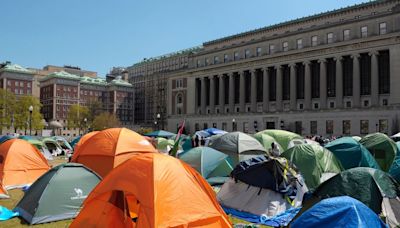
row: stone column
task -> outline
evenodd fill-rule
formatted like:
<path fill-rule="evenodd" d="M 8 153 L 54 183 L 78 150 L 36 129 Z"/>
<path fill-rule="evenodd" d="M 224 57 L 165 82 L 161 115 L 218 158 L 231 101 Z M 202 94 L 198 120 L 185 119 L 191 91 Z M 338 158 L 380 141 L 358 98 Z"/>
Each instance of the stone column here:
<path fill-rule="evenodd" d="M 209 100 L 210 107 L 210 113 L 213 114 L 214 114 L 215 104 L 215 89 L 214 78 L 215 80 L 214 76 L 211 76 L 209 77 L 210 83 L 209 82 L 210 88 L 210 97 L 209 95 L 210 101 Z"/>
<path fill-rule="evenodd" d="M 379 102 L 379 80 L 378 61 L 378 52 L 374 51 L 368 54 L 371 56 L 371 105 L 374 106 L 378 106 Z"/>
<path fill-rule="evenodd" d="M 310 109 L 311 107 L 311 78 L 310 63 L 311 62 L 308 61 L 304 62 L 305 70 L 304 76 L 305 82 L 304 93 L 305 109 Z"/>
<path fill-rule="evenodd" d="M 290 109 L 292 110 L 296 110 L 296 90 L 297 79 L 296 76 L 296 64 L 294 63 L 290 64 L 289 63 L 290 71 Z"/>
<path fill-rule="evenodd" d="M 282 109 L 282 67 L 280 65 L 277 67 L 276 78 L 276 109 L 277 111 L 281 111 Z"/>
<path fill-rule="evenodd" d="M 244 71 L 240 72 L 237 73 L 239 73 L 240 81 L 239 89 L 240 88 L 239 96 L 240 112 L 245 112 L 245 82 Z"/>
<path fill-rule="evenodd" d="M 233 73 L 229 73 L 228 75 L 229 79 L 229 111 L 230 113 L 234 113 L 234 98 L 235 94 L 234 87 L 234 75 Z"/>
<path fill-rule="evenodd" d="M 206 114 L 206 85 L 205 80 L 206 82 L 206 77 L 202 77 L 204 78 L 201 78 L 201 113 L 202 115 Z"/>
<path fill-rule="evenodd" d="M 220 113 L 224 113 L 225 94 L 225 87 L 223 74 L 222 74 L 218 76 L 219 80 L 219 101 Z"/>
<path fill-rule="evenodd" d="M 342 56 L 338 56 L 333 59 L 336 61 L 336 74 L 335 89 L 336 95 L 335 93 L 336 99 L 336 108 L 343 108 L 343 79 L 342 60 Z"/>
<path fill-rule="evenodd" d="M 327 82 L 326 65 L 326 61 L 325 59 L 321 59 L 320 61 L 319 59 L 320 67 L 320 108 L 322 109 L 326 109 L 327 99 Z"/>
<path fill-rule="evenodd" d="M 359 63 L 359 59 L 360 55 L 358 54 L 354 54 L 352 55 L 353 61 L 353 107 L 360 107 L 360 76 Z"/>
<path fill-rule="evenodd" d="M 253 112 L 257 112 L 257 88 L 256 79 L 257 77 L 256 70 L 250 70 L 251 80 L 251 111 Z"/>
<path fill-rule="evenodd" d="M 268 68 L 264 68 L 266 69 L 263 69 L 263 110 L 264 112 L 268 112 L 269 110 L 269 77 Z"/>

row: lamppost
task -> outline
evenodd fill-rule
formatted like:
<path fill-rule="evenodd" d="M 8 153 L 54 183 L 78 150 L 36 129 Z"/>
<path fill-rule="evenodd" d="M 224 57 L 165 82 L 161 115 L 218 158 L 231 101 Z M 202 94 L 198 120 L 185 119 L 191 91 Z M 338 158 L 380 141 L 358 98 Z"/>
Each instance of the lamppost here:
<path fill-rule="evenodd" d="M 32 118 L 33 106 L 31 105 L 29 106 L 29 110 L 30 116 L 29 121 L 30 135 L 32 135 L 32 131 L 31 133 L 32 127 Z"/>
<path fill-rule="evenodd" d="M 156 116 L 158 123 L 161 123 L 162 125 L 161 118 L 161 114 L 159 113 L 158 112 Z M 158 124 L 158 130 L 160 130 L 160 126 Z M 162 127 L 163 129 L 163 126 Z"/>
<path fill-rule="evenodd" d="M 159 130 L 158 128 L 158 124 L 157 126 L 158 122 L 156 121 L 154 121 L 155 129 Z"/>
<path fill-rule="evenodd" d="M 234 121 L 236 121 L 233 117 L 232 122 L 232 131 L 236 131 L 236 122 Z"/>
<path fill-rule="evenodd" d="M 84 132 L 82 133 L 86 134 L 86 130 L 87 118 L 84 118 Z"/>

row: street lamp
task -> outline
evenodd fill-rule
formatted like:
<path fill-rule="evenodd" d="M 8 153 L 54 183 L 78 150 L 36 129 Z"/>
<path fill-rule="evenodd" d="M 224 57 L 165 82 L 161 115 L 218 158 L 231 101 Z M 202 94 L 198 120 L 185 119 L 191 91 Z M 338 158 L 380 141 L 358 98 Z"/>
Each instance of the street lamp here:
<path fill-rule="evenodd" d="M 233 117 L 232 122 L 232 131 L 236 131 L 236 122 L 234 121 L 236 121 Z"/>
<path fill-rule="evenodd" d="M 160 121 L 161 117 L 161 114 L 159 113 L 158 112 L 156 116 L 158 123 L 162 122 Z M 158 126 L 158 130 L 160 130 L 159 127 L 161 126 Z"/>
<path fill-rule="evenodd" d="M 31 133 L 32 127 L 32 117 L 33 107 L 31 104 L 29 107 L 30 118 L 29 121 L 30 135 L 32 135 L 32 131 Z"/>
<path fill-rule="evenodd" d="M 84 118 L 84 134 L 86 134 L 86 130 L 87 118 Z"/>
<path fill-rule="evenodd" d="M 159 131 L 158 126 L 157 124 L 159 123 L 156 121 L 154 121 L 155 129 L 158 129 Z"/>

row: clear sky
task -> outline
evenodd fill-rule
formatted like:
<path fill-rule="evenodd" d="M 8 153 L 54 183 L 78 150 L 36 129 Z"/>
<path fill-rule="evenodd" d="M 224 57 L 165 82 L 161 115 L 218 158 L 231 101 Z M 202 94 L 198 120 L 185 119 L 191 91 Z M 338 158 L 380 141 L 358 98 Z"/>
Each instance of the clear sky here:
<path fill-rule="evenodd" d="M 26 67 L 41 68 L 46 65 L 71 65 L 98 72 L 100 76 L 104 76 L 113 66 L 129 66 L 143 59 L 160 55 L 200 45 L 204 42 L 262 27 L 359 3 L 366 1 L 358 0 L 201 0 L 68 0 L 2 0 L 0 6 L 0 62 L 8 60 Z"/>

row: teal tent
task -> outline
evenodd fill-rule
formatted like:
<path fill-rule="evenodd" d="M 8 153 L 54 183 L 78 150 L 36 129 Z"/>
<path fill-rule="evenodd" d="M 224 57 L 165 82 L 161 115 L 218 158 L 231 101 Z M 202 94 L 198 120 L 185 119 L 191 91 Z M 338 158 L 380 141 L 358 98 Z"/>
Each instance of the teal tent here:
<path fill-rule="evenodd" d="M 83 202 L 92 190 L 101 180 L 99 176 L 91 170 L 81 164 L 73 163 L 64 163 L 53 168 L 41 176 L 38 180 L 33 183 L 19 202 L 14 210 L 18 212 L 29 224 L 37 224 L 73 218 L 77 215 Z"/>
<path fill-rule="evenodd" d="M 264 147 L 254 138 L 244 133 L 240 132 L 232 132 L 216 137 L 211 137 L 208 146 L 223 153 L 227 154 L 230 158 L 233 166 L 237 165 L 241 161 L 248 159 L 252 157 L 266 155 L 267 153 Z"/>
<path fill-rule="evenodd" d="M 74 148 L 76 147 L 74 146 L 78 143 L 82 136 L 78 136 L 74 138 L 70 143 L 70 145 Z"/>
<path fill-rule="evenodd" d="M 370 152 L 373 156 L 383 171 L 387 172 L 392 164 L 396 155 L 397 151 L 397 147 L 394 141 L 391 139 L 386 135 L 382 133 L 374 133 L 366 136 L 360 140 L 360 143 L 366 147 Z"/>
<path fill-rule="evenodd" d="M 390 168 L 389 173 L 390 174 L 391 174 L 394 179 L 396 179 L 400 184 L 400 141 L 395 143 L 398 149 L 396 156 Z"/>
<path fill-rule="evenodd" d="M 10 139 L 16 138 L 16 136 L 8 135 L 4 135 L 6 136 L 2 136 L 0 139 L 0 144 Z"/>
<path fill-rule="evenodd" d="M 149 133 L 143 134 L 146 136 L 153 137 L 157 137 L 170 138 L 176 136 L 176 134 L 174 134 L 174 133 L 162 130 L 157 130 L 159 131 L 154 131 Z"/>
<path fill-rule="evenodd" d="M 179 159 L 185 162 L 198 171 L 211 185 L 218 184 L 223 184 L 229 175 L 233 168 L 229 161 L 227 155 L 216 150 L 208 147 L 196 147 L 186 152 L 179 154 Z"/>
<path fill-rule="evenodd" d="M 366 148 L 352 137 L 342 137 L 331 142 L 324 146 L 328 149 L 328 150 L 332 152 L 341 163 L 344 169 L 348 169 L 358 167 L 368 167 L 377 169 L 381 169 L 380 168 L 373 156 L 370 153 L 367 148 Z"/>

